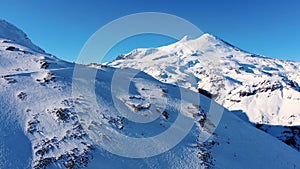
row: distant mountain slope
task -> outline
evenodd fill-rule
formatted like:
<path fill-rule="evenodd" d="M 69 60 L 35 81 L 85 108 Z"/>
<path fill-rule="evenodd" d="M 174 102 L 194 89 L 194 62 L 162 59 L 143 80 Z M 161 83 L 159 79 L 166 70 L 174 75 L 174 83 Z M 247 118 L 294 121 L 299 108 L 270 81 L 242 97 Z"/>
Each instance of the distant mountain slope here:
<path fill-rule="evenodd" d="M 95 168 L 213 168 L 300 168 L 299 153 L 298 152 L 267 134 L 246 123 L 225 109 L 219 125 L 209 113 L 212 100 L 200 95 L 200 105 L 189 97 L 181 97 L 178 93 L 179 88 L 173 85 L 164 84 L 141 72 L 132 79 L 130 78 L 136 71 L 132 69 L 125 69 L 121 70 L 103 66 L 93 68 L 82 65 L 77 65 L 63 61 L 53 56 L 37 52 L 33 49 L 17 44 L 18 39 L 7 43 L 8 34 L 4 39 L 0 39 L 0 120 L 0 168 Z M 195 121 L 191 130 L 183 140 L 172 149 L 162 154 L 147 158 L 129 158 L 116 155 L 108 152 L 99 145 L 105 144 L 123 147 L 124 142 L 110 137 L 109 133 L 119 133 L 138 138 L 147 138 L 168 130 L 179 116 Z M 141 124 L 130 121 L 118 111 L 118 106 L 134 117 L 140 116 L 146 119 L 153 108 L 158 118 L 148 124 Z M 95 91 L 88 88 L 91 81 L 79 76 L 73 76 L 75 66 L 86 72 L 97 71 L 95 82 Z M 112 80 L 116 71 L 120 71 L 123 78 L 119 82 L 111 94 Z M 140 147 L 138 152 L 145 153 L 150 149 L 158 149 L 163 148 L 164 143 L 154 139 L 157 147 Z M 194 92 L 189 90 L 181 89 L 187 96 L 199 96 Z M 206 142 L 200 142 L 202 135 L 213 134 Z M 180 126 L 170 138 L 174 138 L 183 128 Z M 123 80 L 131 80 L 130 86 L 124 86 Z M 97 102 L 93 102 L 90 97 L 95 93 Z M 165 109 L 161 106 L 167 99 L 168 103 Z M 79 86 L 73 86 L 76 81 Z M 222 107 L 216 104 L 217 109 Z M 184 103 L 181 108 L 180 101 Z M 218 127 L 213 132 L 214 126 Z M 129 87 L 129 94 L 126 88 Z"/>
<path fill-rule="evenodd" d="M 280 125 L 292 126 L 300 124 L 300 89 L 299 85 L 300 81 L 300 63 L 269 58 L 262 56 L 249 53 L 241 50 L 210 34 L 205 34 L 197 39 L 188 40 L 186 38 L 174 44 L 158 48 L 150 49 L 137 49 L 125 55 L 121 55 L 109 65 L 122 68 L 129 67 L 135 68 L 142 70 L 151 75 L 160 81 L 179 85 L 196 91 L 200 90 L 207 91 L 221 104 L 231 110 L 241 110 L 245 112 L 249 118 L 251 122 L 263 124 Z"/>
<path fill-rule="evenodd" d="M 135 68 L 143 71 L 151 75 L 155 78 L 163 82 L 174 84 L 199 92 L 215 100 L 246 121 L 278 138 L 289 145 L 300 151 L 300 136 L 296 133 L 300 133 L 300 74 L 300 63 L 275 59 L 249 53 L 242 50 L 210 34 L 204 34 L 196 39 L 189 39 L 185 37 L 181 40 L 173 44 L 164 47 L 145 49 L 137 49 L 125 55 L 121 55 L 114 61 L 108 65 L 119 68 Z"/>

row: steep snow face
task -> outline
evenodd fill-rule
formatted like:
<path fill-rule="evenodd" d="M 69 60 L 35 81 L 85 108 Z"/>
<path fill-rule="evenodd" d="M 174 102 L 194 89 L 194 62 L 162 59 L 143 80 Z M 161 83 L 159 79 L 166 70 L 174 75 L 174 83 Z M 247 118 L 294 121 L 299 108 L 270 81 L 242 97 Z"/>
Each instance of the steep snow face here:
<path fill-rule="evenodd" d="M 2 43 L 13 43 L 21 45 L 24 47 L 30 48 L 32 50 L 36 52 L 43 53 L 45 52 L 40 48 L 32 43 L 31 41 L 24 32 L 13 25 L 4 20 L 0 19 L 0 38 L 2 39 Z"/>
<path fill-rule="evenodd" d="M 221 40 L 210 34 L 205 34 L 196 39 L 189 40 L 185 38 L 178 42 L 171 45 L 153 49 L 137 49 L 125 55 L 121 55 L 109 65 L 114 67 L 123 68 L 127 67 L 134 68 L 144 71 L 159 80 L 163 82 L 175 84 L 207 95 L 230 110 L 234 111 L 241 115 L 245 113 L 251 122 L 262 124 L 291 126 L 300 125 L 300 89 L 299 85 L 300 81 L 300 63 L 269 58 L 262 56 L 249 53 L 241 50 Z"/>

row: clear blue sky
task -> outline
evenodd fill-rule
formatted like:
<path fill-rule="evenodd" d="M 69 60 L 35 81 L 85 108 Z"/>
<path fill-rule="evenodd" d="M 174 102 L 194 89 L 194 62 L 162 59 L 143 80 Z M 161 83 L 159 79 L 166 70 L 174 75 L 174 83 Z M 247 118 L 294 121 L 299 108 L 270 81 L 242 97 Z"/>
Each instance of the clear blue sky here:
<path fill-rule="evenodd" d="M 173 14 L 183 18 L 198 26 L 202 31 L 211 33 L 246 51 L 282 59 L 286 59 L 300 61 L 300 0 L 294 0 L 189 0 L 101 0 L 97 1 L 69 0 L 33 0 L 23 1 L 9 0 L 11 1 L 1 2 L 0 11 L 0 17 L 14 24 L 18 27 L 25 31 L 33 42 L 44 49 L 48 52 L 66 60 L 75 61 L 82 47 L 88 38 L 97 30 L 102 26 L 117 18 L 130 14 L 140 12 L 161 12 Z M 157 37 L 150 37 L 144 36 L 148 40 L 143 42 L 142 38 L 136 38 L 127 42 L 139 42 L 132 44 L 127 43 L 126 47 L 116 48 L 111 54 L 115 54 L 127 52 L 136 47 L 153 47 L 173 42 L 172 39 Z"/>

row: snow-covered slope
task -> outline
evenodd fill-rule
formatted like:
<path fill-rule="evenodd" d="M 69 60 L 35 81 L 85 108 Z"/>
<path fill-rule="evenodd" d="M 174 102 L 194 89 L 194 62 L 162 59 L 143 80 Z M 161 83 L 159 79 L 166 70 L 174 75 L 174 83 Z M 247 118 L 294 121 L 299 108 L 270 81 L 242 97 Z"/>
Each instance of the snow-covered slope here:
<path fill-rule="evenodd" d="M 139 69 L 151 75 L 157 79 L 163 82 L 174 84 L 199 92 L 215 100 L 222 105 L 232 111 L 246 121 L 249 121 L 258 128 L 269 133 L 297 149 L 300 150 L 300 137 L 295 133 L 300 133 L 300 85 L 300 63 L 275 59 L 249 53 L 237 48 L 226 42 L 210 34 L 203 34 L 200 38 L 190 40 L 186 37 L 176 43 L 162 47 L 153 49 L 137 49 L 125 55 L 121 55 L 114 61 L 107 65 L 120 68 L 125 68 L 127 67 Z"/>
<path fill-rule="evenodd" d="M 199 96 L 201 104 L 191 97 L 180 98 L 179 87 L 162 83 L 142 72 L 130 79 L 136 71 L 132 69 L 124 69 L 120 71 L 122 77 L 116 87 L 111 94 L 112 80 L 119 69 L 102 66 L 95 68 L 70 63 L 60 60 L 53 56 L 41 53 L 17 43 L 19 39 L 15 39 L 9 43 L 5 42 L 11 35 L 7 34 L 5 39 L 0 39 L 0 120 L 0 168 L 138 168 L 267 168 L 300 168 L 299 152 L 241 120 L 233 114 L 225 110 L 219 124 L 209 112 L 212 104 L 219 108 L 223 108 L 204 96 Z M 125 143 L 110 137 L 105 133 L 116 132 L 138 138 L 148 138 L 167 130 L 171 127 L 179 116 L 195 121 L 194 125 L 183 140 L 177 146 L 166 152 L 149 158 L 128 158 L 113 154 L 105 150 L 101 145 L 106 144 L 121 147 Z M 153 111 L 157 114 L 157 119 L 147 124 L 136 123 L 123 116 L 119 111 L 120 107 L 133 117 L 141 115 L 146 120 Z M 92 91 L 84 87 L 93 82 L 80 76 L 73 76 L 74 68 L 87 72 L 97 72 L 94 81 L 96 90 Z M 198 97 L 198 93 L 184 89 L 180 89 L 188 96 L 194 96 Z M 202 142 L 200 138 L 207 134 L 213 134 L 207 141 Z M 145 153 L 153 147 L 140 147 L 139 152 Z M 164 143 L 153 140 L 158 145 L 152 149 L 163 148 Z M 130 86 L 123 86 L 122 80 L 131 80 Z M 182 131 L 181 125 L 178 128 L 172 138 Z M 90 97 L 95 94 L 97 103 L 93 102 Z M 162 103 L 168 103 L 163 112 Z M 129 87 L 129 94 L 126 88 Z"/>
<path fill-rule="evenodd" d="M 285 125 L 289 126 L 296 125 L 300 125 L 300 89 L 299 85 L 300 81 L 300 63 L 269 58 L 249 53 L 241 50 L 221 40 L 210 34 L 205 34 L 197 39 L 189 40 L 185 38 L 177 43 L 155 49 L 137 49 L 128 54 L 119 56 L 117 60 L 108 65 L 116 67 L 130 67 L 140 69 L 151 75 L 160 81 L 179 85 L 183 87 L 198 91 L 198 89 L 203 89 L 209 92 L 221 104 L 231 110 L 240 110 L 244 111 L 252 122 L 263 124 L 280 125 Z"/>
<path fill-rule="evenodd" d="M 15 26 L 4 20 L 0 19 L 0 38 L 2 39 L 2 43 L 10 43 L 22 45 L 24 49 L 24 47 L 29 48 L 35 52 L 44 53 L 44 51 L 40 48 L 32 43 L 31 41 L 23 31 L 19 29 Z"/>

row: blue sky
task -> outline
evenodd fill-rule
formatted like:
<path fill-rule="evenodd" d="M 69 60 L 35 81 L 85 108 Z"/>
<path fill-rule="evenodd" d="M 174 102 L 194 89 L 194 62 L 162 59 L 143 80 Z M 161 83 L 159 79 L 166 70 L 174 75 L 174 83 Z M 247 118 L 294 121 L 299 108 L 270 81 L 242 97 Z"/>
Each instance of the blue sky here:
<path fill-rule="evenodd" d="M 67 0 L 34 0 L 22 1 L 11 0 L 1 3 L 0 17 L 14 24 L 26 32 L 32 41 L 44 49 L 48 52 L 66 60 L 75 61 L 82 47 L 88 38 L 99 28 L 113 20 L 126 15 L 141 12 L 163 12 L 179 16 L 191 22 L 200 28 L 202 31 L 211 33 L 234 45 L 247 51 L 277 58 L 300 61 L 300 9 L 300 1 L 294 0 L 253 0 L 249 1 L 239 0 L 166 0 L 162 1 L 158 0 L 103 0 L 99 1 Z M 175 41 L 171 39 L 159 36 L 139 36 L 123 42 L 120 47 L 115 47 L 110 53 L 111 57 L 120 53 L 126 53 L 131 50 L 138 47 L 154 47 L 167 44 Z"/>

